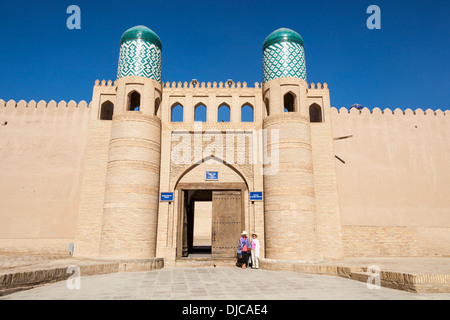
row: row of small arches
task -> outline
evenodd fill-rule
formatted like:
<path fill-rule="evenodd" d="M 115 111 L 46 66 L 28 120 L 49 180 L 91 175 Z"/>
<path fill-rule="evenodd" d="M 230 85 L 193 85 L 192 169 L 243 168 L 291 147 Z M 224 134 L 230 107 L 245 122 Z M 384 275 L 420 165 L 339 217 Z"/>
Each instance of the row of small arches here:
<path fill-rule="evenodd" d="M 283 109 L 285 113 L 295 112 L 299 112 L 299 108 L 297 98 L 295 94 L 291 92 L 287 92 L 283 97 Z M 309 106 L 309 110 L 310 122 L 315 123 L 321 123 L 324 119 L 321 106 L 316 103 Z M 270 113 L 270 101 L 266 97 L 265 104 L 267 115 L 271 114 Z"/>
<path fill-rule="evenodd" d="M 171 113 L 170 122 L 184 122 L 184 107 L 179 103 L 175 103 L 171 108 Z M 219 106 L 217 114 L 217 122 L 231 122 L 231 110 L 230 106 L 224 103 Z M 204 104 L 200 103 L 194 107 L 194 121 L 199 122 L 207 122 L 207 108 Z M 253 107 L 249 104 L 244 104 L 241 108 L 241 122 L 254 122 L 254 112 Z"/>
<path fill-rule="evenodd" d="M 141 105 L 141 97 L 140 93 L 136 91 L 133 91 L 128 94 L 127 99 L 127 111 L 140 111 Z M 105 101 L 101 106 L 100 116 L 100 120 L 112 120 L 114 112 L 114 104 L 110 101 Z M 160 101 L 158 98 L 155 102 L 155 115 L 156 115 L 158 107 L 159 107 Z"/>
<path fill-rule="evenodd" d="M 112 120 L 114 112 L 114 104 L 109 101 L 105 101 L 101 106 L 100 116 L 100 120 Z M 179 103 L 177 103 L 172 106 L 171 110 L 170 119 L 171 122 L 184 122 L 184 107 Z M 231 122 L 231 111 L 230 107 L 226 104 L 221 104 L 218 109 L 218 122 Z M 241 107 L 241 122 L 254 122 L 254 113 L 253 108 L 250 104 L 246 104 Z M 194 121 L 203 122 L 207 122 L 207 107 L 203 104 L 198 104 L 194 109 Z M 140 111 L 140 105 L 132 102 L 127 109 L 129 111 Z"/>
<path fill-rule="evenodd" d="M 298 112 L 298 104 L 296 96 L 293 93 L 289 92 L 284 95 L 284 112 Z M 176 103 L 171 106 L 170 119 L 171 122 L 184 122 L 184 107 L 180 103 Z M 139 93 L 135 91 L 128 94 L 127 111 L 140 111 L 141 97 Z M 231 110 L 230 106 L 224 103 L 219 106 L 217 114 L 217 122 L 231 122 Z M 241 122 L 254 122 L 254 107 L 246 102 L 241 108 Z M 101 105 L 100 120 L 112 120 L 114 109 L 113 102 L 107 101 Z M 207 108 L 204 104 L 200 103 L 194 107 L 194 121 L 203 122 L 207 122 Z M 323 122 L 322 109 L 318 104 L 314 103 L 309 108 L 310 122 Z M 155 106 L 154 113 L 157 114 L 160 103 L 159 97 L 155 102 Z M 267 98 L 265 102 L 267 113 L 269 116 L 269 102 Z"/>

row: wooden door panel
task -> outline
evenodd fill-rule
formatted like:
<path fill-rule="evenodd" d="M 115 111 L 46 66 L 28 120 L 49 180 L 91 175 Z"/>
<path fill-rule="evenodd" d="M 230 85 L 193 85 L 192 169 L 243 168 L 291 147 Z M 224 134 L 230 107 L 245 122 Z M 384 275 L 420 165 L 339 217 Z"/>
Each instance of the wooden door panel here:
<path fill-rule="evenodd" d="M 242 226 L 241 216 L 242 204 L 241 191 L 213 191 L 212 200 L 212 257 L 229 258 L 235 257 Z"/>

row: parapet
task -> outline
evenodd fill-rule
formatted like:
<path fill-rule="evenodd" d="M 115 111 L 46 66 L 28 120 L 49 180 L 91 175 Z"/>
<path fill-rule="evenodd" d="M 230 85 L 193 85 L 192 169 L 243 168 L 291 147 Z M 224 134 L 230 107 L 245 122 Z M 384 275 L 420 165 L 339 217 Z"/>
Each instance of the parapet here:
<path fill-rule="evenodd" d="M 117 81 L 107 80 L 109 81 L 103 80 L 101 82 L 97 79 L 94 86 L 97 87 L 101 86 L 102 87 L 115 87 L 117 85 Z"/>
<path fill-rule="evenodd" d="M 109 81 L 103 80 L 101 81 L 97 79 L 95 82 L 94 87 L 94 92 L 98 92 L 102 94 L 116 94 L 117 84 L 117 80 L 113 82 L 112 80 L 107 80 Z"/>
<path fill-rule="evenodd" d="M 78 103 L 72 100 L 67 103 L 63 100 L 58 103 L 53 100 L 47 103 L 48 102 L 42 100 L 38 102 L 32 100 L 28 102 L 21 100 L 17 102 L 13 100 L 6 102 L 0 98 L 0 109 L 6 108 L 6 110 L 21 109 L 70 109 L 77 110 L 75 109 L 87 110 L 90 106 L 87 102 L 83 100 Z"/>
<path fill-rule="evenodd" d="M 218 82 L 220 83 L 214 82 L 193 82 L 195 81 L 187 82 L 178 82 L 172 81 L 174 82 L 168 82 L 164 83 L 164 88 L 191 89 L 195 88 L 198 89 L 240 89 L 251 88 L 247 86 L 247 82 L 239 82 L 235 83 L 234 81 Z M 255 82 L 254 86 L 255 90 L 261 88 L 261 83 Z"/>
<path fill-rule="evenodd" d="M 328 84 L 326 83 L 322 84 L 320 83 L 314 84 L 316 83 L 311 83 L 310 85 L 309 83 L 308 89 L 313 90 L 321 90 L 325 89 L 328 90 Z"/>
<path fill-rule="evenodd" d="M 216 94 L 218 96 L 229 96 L 235 94 L 249 96 L 255 96 L 261 93 L 262 87 L 261 83 L 255 82 L 254 87 L 248 87 L 247 82 L 236 82 L 232 81 L 218 82 L 198 82 L 194 81 L 188 82 L 169 82 L 163 83 L 163 90 L 168 90 L 170 95 L 177 95 L 183 96 L 187 94 L 190 94 L 194 96 L 199 95 L 203 96 L 212 94 Z"/>
<path fill-rule="evenodd" d="M 332 113 L 337 114 L 362 115 L 369 115 L 404 116 L 427 116 L 446 117 L 450 117 L 450 109 L 443 111 L 441 109 L 433 110 L 429 108 L 424 111 L 424 110 L 420 108 L 413 110 L 409 108 L 404 110 L 397 108 L 394 109 L 386 108 L 383 110 L 377 107 L 371 110 L 366 108 L 359 110 L 355 108 L 348 109 L 344 107 L 340 108 L 332 107 L 331 109 Z"/>
<path fill-rule="evenodd" d="M 248 87 L 247 82 L 236 82 L 232 81 L 218 82 L 205 82 L 189 81 L 191 82 L 183 81 L 185 82 L 177 81 L 168 81 L 162 83 L 164 89 L 261 89 L 263 83 L 255 82 L 253 87 Z M 107 80 L 109 81 L 103 80 L 101 81 L 97 79 L 95 83 L 94 87 L 108 87 L 115 88 L 117 84 L 117 81 Z M 326 83 L 320 84 L 322 83 L 312 83 L 308 85 L 308 89 L 315 90 L 328 90 L 328 84 Z"/>

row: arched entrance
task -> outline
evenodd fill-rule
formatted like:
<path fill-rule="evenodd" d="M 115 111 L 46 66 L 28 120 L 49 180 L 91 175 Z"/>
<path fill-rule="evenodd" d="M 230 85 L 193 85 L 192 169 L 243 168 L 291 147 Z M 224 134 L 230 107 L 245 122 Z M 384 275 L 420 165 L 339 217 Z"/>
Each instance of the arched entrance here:
<path fill-rule="evenodd" d="M 195 257 L 228 258 L 235 258 L 240 234 L 245 229 L 246 209 L 246 200 L 248 196 L 248 189 L 246 181 L 236 169 L 229 165 L 213 160 L 192 166 L 183 174 L 176 186 L 175 190 L 178 194 L 179 201 L 178 206 L 177 243 L 176 258 Z M 206 178 L 206 172 L 217 172 L 218 178 L 211 181 Z"/>

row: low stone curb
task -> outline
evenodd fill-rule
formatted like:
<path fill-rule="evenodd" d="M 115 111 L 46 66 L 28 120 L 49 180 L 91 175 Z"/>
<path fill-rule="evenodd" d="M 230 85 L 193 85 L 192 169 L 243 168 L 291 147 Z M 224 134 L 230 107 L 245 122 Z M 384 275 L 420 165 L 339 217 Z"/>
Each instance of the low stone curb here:
<path fill-rule="evenodd" d="M 384 271 L 380 271 L 379 278 L 381 287 L 383 287 L 415 293 L 450 293 L 450 274 L 417 274 L 402 272 Z M 350 267 L 334 265 L 323 265 L 304 262 L 261 259 L 261 268 L 268 270 L 276 270 L 291 271 L 295 272 L 337 276 L 354 280 L 368 283 L 369 278 L 372 277 L 370 284 L 376 284 L 374 280 L 375 274 L 368 271 L 368 267 Z"/>
<path fill-rule="evenodd" d="M 450 274 L 417 274 L 386 271 L 380 271 L 380 280 L 381 286 L 415 293 L 450 293 Z M 369 277 L 373 277 L 373 273 L 365 271 L 361 272 L 353 272 L 351 275 L 351 279 L 357 280 L 363 282 L 368 282 Z"/>
<path fill-rule="evenodd" d="M 92 261 L 87 262 L 73 261 L 68 260 L 66 264 L 58 266 L 26 271 L 15 271 L 13 270 L 0 273 L 0 296 L 7 295 L 18 291 L 31 289 L 37 286 L 60 281 L 65 280 L 72 276 L 73 272 L 68 271 L 69 266 L 75 265 L 79 268 L 81 276 L 113 273 L 120 272 L 125 272 L 148 271 L 164 268 L 164 259 L 160 258 L 154 259 L 138 260 L 123 260 L 103 262 L 99 261 Z"/>

